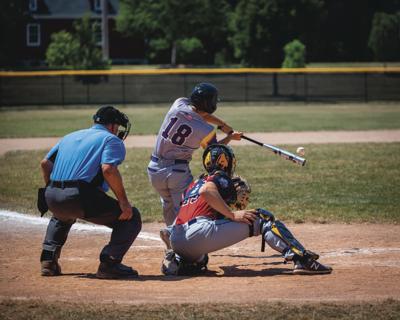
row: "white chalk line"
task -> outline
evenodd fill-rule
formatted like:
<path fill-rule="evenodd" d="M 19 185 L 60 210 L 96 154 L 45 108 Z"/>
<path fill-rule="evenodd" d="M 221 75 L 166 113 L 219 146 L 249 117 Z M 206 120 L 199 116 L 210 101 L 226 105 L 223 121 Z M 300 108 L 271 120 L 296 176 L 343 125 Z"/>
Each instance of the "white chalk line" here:
<path fill-rule="evenodd" d="M 47 226 L 48 222 L 49 222 L 49 218 L 45 217 L 39 217 L 6 210 L 0 210 L 0 221 L 5 221 L 9 220 L 11 221 L 28 223 L 32 225 L 43 225 Z M 113 230 L 105 226 L 91 224 L 89 223 L 86 224 L 77 222 L 72 226 L 71 231 L 86 232 L 107 233 L 111 233 Z M 146 232 L 142 231 L 137 237 L 144 240 L 161 241 L 159 237 L 153 234 Z"/>
<path fill-rule="evenodd" d="M 321 253 L 321 258 L 344 257 L 349 257 L 367 255 L 376 255 L 389 253 L 396 254 L 400 254 L 400 248 L 392 248 L 378 247 L 376 248 L 344 248 Z M 34 225 L 47 225 L 49 221 L 49 218 L 43 217 L 39 217 L 6 210 L 0 210 L 0 222 L 9 220 L 11 221 L 28 223 Z M 108 227 L 91 224 L 75 223 L 71 229 L 80 232 L 107 233 L 111 233 L 112 230 Z M 147 232 L 142 231 L 138 236 L 139 239 L 161 242 L 161 240 L 157 235 Z M 238 245 L 235 245 L 224 249 L 225 250 L 233 251 L 236 253 L 245 252 L 243 251 L 249 249 Z M 141 246 L 134 246 L 138 249 L 147 249 L 163 247 L 162 245 L 145 245 Z"/>
<path fill-rule="evenodd" d="M 400 253 L 400 248 L 349 248 L 345 249 L 342 249 L 334 251 L 330 251 L 323 254 L 322 256 L 325 257 L 343 257 L 347 256 L 364 255 L 384 254 L 385 253 Z"/>

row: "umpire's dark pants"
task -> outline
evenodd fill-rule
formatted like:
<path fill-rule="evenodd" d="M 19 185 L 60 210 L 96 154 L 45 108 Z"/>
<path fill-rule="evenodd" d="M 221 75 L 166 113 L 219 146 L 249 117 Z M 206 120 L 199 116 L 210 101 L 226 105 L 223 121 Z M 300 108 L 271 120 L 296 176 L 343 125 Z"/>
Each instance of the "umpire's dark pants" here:
<path fill-rule="evenodd" d="M 114 261 L 121 261 L 141 230 L 141 219 L 140 212 L 135 208 L 133 208 L 133 215 L 131 219 L 127 221 L 120 221 L 118 218 L 122 212 L 119 206 L 118 201 L 108 195 L 104 192 L 84 182 L 79 182 L 79 185 L 71 187 L 56 187 L 51 184 L 46 188 L 45 195 L 46 200 L 49 210 L 54 214 L 48 225 L 46 235 L 43 244 L 43 250 L 53 252 L 54 254 L 59 253 L 67 238 L 71 227 L 78 218 L 98 224 L 107 226 L 113 229 L 110 242 L 102 249 L 100 256 L 100 261 L 107 261 L 111 256 Z"/>

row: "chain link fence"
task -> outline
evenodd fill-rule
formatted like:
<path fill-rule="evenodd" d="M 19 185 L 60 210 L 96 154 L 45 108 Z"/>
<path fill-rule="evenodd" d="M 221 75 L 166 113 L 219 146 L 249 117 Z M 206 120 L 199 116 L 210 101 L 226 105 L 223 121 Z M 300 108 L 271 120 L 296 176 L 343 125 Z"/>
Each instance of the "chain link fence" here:
<path fill-rule="evenodd" d="M 230 102 L 299 101 L 311 102 L 316 101 L 345 101 L 400 100 L 400 68 L 390 68 L 348 69 L 326 69 L 322 70 L 298 69 L 292 71 L 253 69 L 225 69 L 226 71 L 215 69 L 206 70 L 202 69 L 182 70 L 178 69 L 130 71 L 125 70 L 60 72 L 0 72 L 0 106 L 52 105 L 161 103 L 169 103 L 174 99 L 180 96 L 188 96 L 196 83 L 203 82 L 211 82 L 219 89 L 221 101 Z"/>

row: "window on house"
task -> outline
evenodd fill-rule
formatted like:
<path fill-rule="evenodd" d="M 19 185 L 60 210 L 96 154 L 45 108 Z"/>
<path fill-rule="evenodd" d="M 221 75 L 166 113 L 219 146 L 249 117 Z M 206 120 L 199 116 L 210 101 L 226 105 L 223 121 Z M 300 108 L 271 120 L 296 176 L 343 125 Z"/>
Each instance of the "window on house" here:
<path fill-rule="evenodd" d="M 38 24 L 28 24 L 27 27 L 27 46 L 40 46 L 40 25 Z"/>
<path fill-rule="evenodd" d="M 101 11 L 101 0 L 94 0 L 94 10 L 97 11 Z"/>
<path fill-rule="evenodd" d="M 32 11 L 36 11 L 37 9 L 37 0 L 29 0 L 29 10 Z"/>
<path fill-rule="evenodd" d="M 101 26 L 99 22 L 95 22 L 93 25 L 94 36 L 95 38 L 96 43 L 98 46 L 102 46 L 102 31 Z"/>

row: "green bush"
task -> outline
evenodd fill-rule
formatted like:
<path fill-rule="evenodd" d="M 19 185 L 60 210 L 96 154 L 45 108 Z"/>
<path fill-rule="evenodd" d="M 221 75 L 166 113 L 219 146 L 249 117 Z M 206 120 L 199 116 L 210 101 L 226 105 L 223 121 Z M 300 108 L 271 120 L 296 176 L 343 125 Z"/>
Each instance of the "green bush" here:
<path fill-rule="evenodd" d="M 282 65 L 283 68 L 300 68 L 305 67 L 305 52 L 306 50 L 305 45 L 302 44 L 299 40 L 295 39 L 285 45 L 284 50 L 285 54 L 285 58 Z"/>
<path fill-rule="evenodd" d="M 197 63 L 201 63 L 202 58 L 204 55 L 204 50 L 202 42 L 197 38 L 195 37 L 191 37 L 193 38 L 186 38 L 179 41 L 178 42 L 177 46 L 178 62 L 181 63 L 189 63 L 193 64 Z"/>
<path fill-rule="evenodd" d="M 397 12 L 397 14 L 388 14 L 381 12 L 377 12 L 374 16 L 371 30 L 368 43 L 369 48 L 373 51 L 375 60 L 380 61 L 396 61 L 400 60 L 400 12 Z"/>
<path fill-rule="evenodd" d="M 49 66 L 54 67 L 58 67 L 69 68 L 75 66 L 79 64 L 79 41 L 75 38 L 69 33 L 65 31 L 61 31 L 51 35 L 51 42 L 46 52 L 46 60 Z"/>
<path fill-rule="evenodd" d="M 89 17 L 87 16 L 74 22 L 74 32 L 72 33 L 62 31 L 52 34 L 51 39 L 52 40 L 46 52 L 46 61 L 50 67 L 66 69 L 66 68 L 79 69 L 101 69 L 109 67 L 110 61 L 104 61 L 102 57 L 102 50 L 97 46 L 96 33 L 99 27 L 98 23 L 92 23 Z"/>

